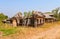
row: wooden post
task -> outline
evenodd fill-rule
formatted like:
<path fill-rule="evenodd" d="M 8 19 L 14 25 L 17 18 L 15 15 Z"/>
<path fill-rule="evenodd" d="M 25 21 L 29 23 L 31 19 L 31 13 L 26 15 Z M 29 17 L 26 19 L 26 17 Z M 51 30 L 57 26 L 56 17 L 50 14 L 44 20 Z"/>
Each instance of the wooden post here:
<path fill-rule="evenodd" d="M 43 24 L 43 19 L 41 17 L 41 24 Z"/>
<path fill-rule="evenodd" d="M 52 19 L 52 24 L 54 21 L 54 19 Z"/>
<path fill-rule="evenodd" d="M 12 24 L 15 28 L 17 25 L 17 24 L 16 20 L 14 20 L 13 19 Z"/>
<path fill-rule="evenodd" d="M 40 25 L 41 23 L 41 18 L 40 20 Z"/>
<path fill-rule="evenodd" d="M 24 18 L 23 20 L 23 26 L 27 25 L 26 24 L 26 20 Z"/>
<path fill-rule="evenodd" d="M 44 24 L 45 23 L 45 19 L 43 19 Z"/>
<path fill-rule="evenodd" d="M 17 25 L 19 26 L 20 21 L 21 20 L 17 19 Z"/>
<path fill-rule="evenodd" d="M 41 21 L 42 23 L 43 24 L 44 24 L 44 20 L 43 17 Z"/>
<path fill-rule="evenodd" d="M 29 17 L 27 20 L 27 27 L 29 25 L 30 21 Z"/>
<path fill-rule="evenodd" d="M 50 22 L 49 18 L 47 21 Z"/>
<path fill-rule="evenodd" d="M 37 20 L 35 20 L 34 25 L 34 27 L 37 27 Z"/>
<path fill-rule="evenodd" d="M 38 24 L 40 24 L 40 20 L 39 18 Z"/>

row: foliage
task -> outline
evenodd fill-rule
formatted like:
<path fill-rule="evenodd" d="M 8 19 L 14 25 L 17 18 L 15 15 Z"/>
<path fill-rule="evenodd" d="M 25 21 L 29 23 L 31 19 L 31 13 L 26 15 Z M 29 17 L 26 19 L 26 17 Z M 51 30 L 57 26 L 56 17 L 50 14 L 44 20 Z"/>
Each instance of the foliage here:
<path fill-rule="evenodd" d="M 27 15 L 29 18 L 32 14 L 32 12 L 29 11 Z"/>
<path fill-rule="evenodd" d="M 7 16 L 2 13 L 0 13 L 0 21 L 1 21 L 8 18 L 8 16 Z"/>
<path fill-rule="evenodd" d="M 0 32 L 3 32 L 3 36 L 9 35 L 15 33 L 17 31 L 15 27 L 13 27 L 8 24 L 3 24 L 1 21 L 0 23 Z"/>
<path fill-rule="evenodd" d="M 53 14 L 50 12 L 45 12 L 45 14 Z"/>
<path fill-rule="evenodd" d="M 30 11 L 28 12 L 24 12 L 24 16 L 30 17 L 32 14 L 32 12 Z"/>
<path fill-rule="evenodd" d="M 52 13 L 53 13 L 55 18 L 57 18 L 57 20 L 60 20 L 60 7 L 57 8 L 53 10 L 52 9 Z"/>
<path fill-rule="evenodd" d="M 24 16 L 28 15 L 27 14 L 27 12 L 24 12 Z"/>

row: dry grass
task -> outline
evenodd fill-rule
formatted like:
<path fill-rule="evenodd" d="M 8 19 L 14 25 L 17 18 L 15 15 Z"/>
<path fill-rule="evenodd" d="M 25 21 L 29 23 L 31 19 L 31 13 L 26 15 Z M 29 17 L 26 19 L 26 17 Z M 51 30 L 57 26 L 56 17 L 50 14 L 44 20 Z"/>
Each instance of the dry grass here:
<path fill-rule="evenodd" d="M 45 31 L 51 28 L 51 27 L 55 28 L 53 27 L 58 26 L 60 25 L 60 21 L 58 22 L 50 23 L 46 23 L 43 25 L 35 28 L 33 27 L 25 27 L 21 26 L 17 27 L 13 27 L 8 24 L 6 24 L 0 23 L 0 32 L 1 30 L 4 34 L 2 35 L 7 36 L 12 37 L 12 38 L 17 37 L 17 36 L 22 38 L 28 36 L 29 37 L 37 34 L 38 33 Z M 17 39 L 18 38 L 16 38 L 16 39 Z"/>
<path fill-rule="evenodd" d="M 50 29 L 50 28 L 55 26 L 60 25 L 60 22 L 56 22 L 52 23 L 45 23 L 45 24 L 40 26 L 36 28 L 32 27 L 20 27 L 22 26 L 17 27 L 13 27 L 8 24 L 6 24 L 0 23 L 0 31 L 2 31 L 6 33 L 4 34 L 9 33 L 8 35 L 11 34 L 10 32 L 14 33 L 12 32 L 17 32 L 24 33 L 28 31 L 37 31 L 35 30 L 40 31 L 44 31 Z"/>

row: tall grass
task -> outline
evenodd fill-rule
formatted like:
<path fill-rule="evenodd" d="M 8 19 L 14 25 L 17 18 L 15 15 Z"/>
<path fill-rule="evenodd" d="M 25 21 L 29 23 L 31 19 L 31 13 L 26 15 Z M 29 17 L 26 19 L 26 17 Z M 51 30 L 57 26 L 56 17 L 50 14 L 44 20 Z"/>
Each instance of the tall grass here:
<path fill-rule="evenodd" d="M 30 27 L 23 27 L 21 26 L 17 27 L 13 27 L 8 24 L 3 24 L 1 21 L 0 24 L 0 31 L 3 32 L 3 36 L 10 35 L 11 34 L 18 33 L 16 32 L 20 33 L 24 34 L 24 33 L 29 31 L 30 29 L 30 31 L 33 30 L 39 30 L 40 32 L 41 28 L 43 30 L 50 29 L 48 28 L 56 26 L 60 25 L 60 22 L 49 23 L 45 23 L 45 24 L 40 26 L 36 28 Z"/>
<path fill-rule="evenodd" d="M 1 22 L 0 23 L 0 32 L 4 33 L 3 34 L 3 36 L 9 35 L 15 33 L 17 32 L 15 31 L 17 31 L 15 27 L 10 26 L 9 24 L 5 24 Z"/>

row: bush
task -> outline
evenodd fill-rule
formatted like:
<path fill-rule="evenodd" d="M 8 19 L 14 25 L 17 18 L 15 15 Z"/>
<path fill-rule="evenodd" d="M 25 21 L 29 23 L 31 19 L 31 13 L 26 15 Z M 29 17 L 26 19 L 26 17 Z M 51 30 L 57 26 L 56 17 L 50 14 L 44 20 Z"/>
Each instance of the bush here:
<path fill-rule="evenodd" d="M 7 16 L 2 13 L 0 13 L 0 21 L 1 21 L 8 18 L 8 16 Z"/>

